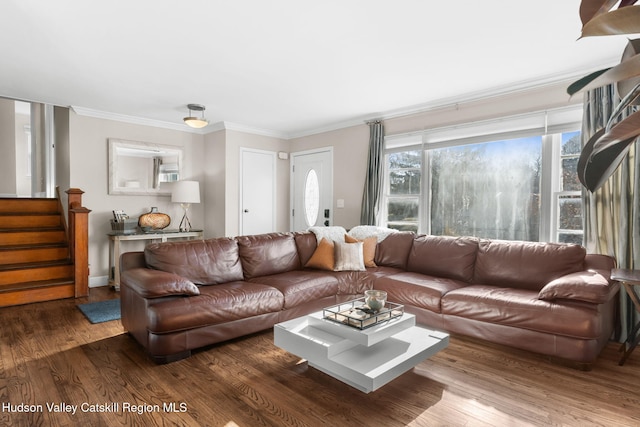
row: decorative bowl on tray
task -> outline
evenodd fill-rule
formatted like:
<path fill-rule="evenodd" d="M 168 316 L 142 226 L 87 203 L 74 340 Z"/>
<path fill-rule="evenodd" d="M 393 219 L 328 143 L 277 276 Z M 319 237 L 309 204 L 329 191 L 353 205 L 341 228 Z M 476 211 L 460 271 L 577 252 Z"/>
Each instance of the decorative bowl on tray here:
<path fill-rule="evenodd" d="M 365 302 L 368 307 L 375 312 L 380 311 L 385 305 L 387 298 L 387 292 L 383 291 L 375 290 L 365 290 Z"/>

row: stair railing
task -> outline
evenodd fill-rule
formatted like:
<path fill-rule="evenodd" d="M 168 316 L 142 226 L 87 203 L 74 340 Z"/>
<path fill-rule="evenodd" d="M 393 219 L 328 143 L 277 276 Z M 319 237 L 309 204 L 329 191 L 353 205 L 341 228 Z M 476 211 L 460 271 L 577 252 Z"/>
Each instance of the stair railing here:
<path fill-rule="evenodd" d="M 85 192 L 77 188 L 71 188 L 65 192 L 68 194 L 68 226 L 69 234 L 70 256 L 74 266 L 75 298 L 88 296 L 89 269 L 88 250 L 88 215 L 92 211 L 82 206 L 82 195 Z"/>

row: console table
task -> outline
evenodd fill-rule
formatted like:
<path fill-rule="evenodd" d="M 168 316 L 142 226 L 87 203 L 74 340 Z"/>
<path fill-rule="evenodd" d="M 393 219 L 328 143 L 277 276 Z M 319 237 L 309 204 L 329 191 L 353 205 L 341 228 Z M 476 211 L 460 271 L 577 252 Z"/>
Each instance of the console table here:
<path fill-rule="evenodd" d="M 138 231 L 133 233 L 111 232 L 107 234 L 109 238 L 109 275 L 113 270 L 113 276 L 109 278 L 111 285 L 117 290 L 119 290 L 120 282 L 120 267 L 119 262 L 121 251 L 120 246 L 120 242 L 125 241 L 131 241 L 144 240 L 165 242 L 171 239 L 203 239 L 203 230 L 194 230 L 187 232 L 182 232 L 178 230 L 160 230 L 153 232 L 144 232 Z"/>
<path fill-rule="evenodd" d="M 640 288 L 640 270 L 618 269 L 612 269 L 611 274 L 611 278 L 621 282 L 626 291 L 633 303 L 637 312 L 640 313 L 640 296 L 634 287 L 639 286 Z M 640 329 L 640 320 L 629 333 L 625 341 L 621 346 L 619 351 L 622 353 L 621 359 L 619 361 L 619 365 L 623 365 L 628 357 L 640 342 L 640 334 L 637 333 Z"/>

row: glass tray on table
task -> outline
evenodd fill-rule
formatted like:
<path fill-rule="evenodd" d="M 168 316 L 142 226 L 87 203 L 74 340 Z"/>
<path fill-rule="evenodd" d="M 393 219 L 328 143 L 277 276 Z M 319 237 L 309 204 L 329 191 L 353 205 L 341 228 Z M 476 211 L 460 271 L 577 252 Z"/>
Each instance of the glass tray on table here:
<path fill-rule="evenodd" d="M 360 307 L 368 308 L 365 303 L 365 297 L 360 298 L 323 309 L 323 318 L 342 324 L 354 327 L 362 330 L 391 320 L 395 318 L 400 317 L 404 314 L 404 307 L 405 306 L 387 301 L 384 307 L 377 312 L 359 310 Z"/>

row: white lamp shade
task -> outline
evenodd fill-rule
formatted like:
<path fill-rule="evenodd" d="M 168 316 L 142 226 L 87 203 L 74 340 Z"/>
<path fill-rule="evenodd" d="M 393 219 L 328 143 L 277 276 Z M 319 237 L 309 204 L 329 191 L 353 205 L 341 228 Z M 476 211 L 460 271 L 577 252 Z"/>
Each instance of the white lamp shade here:
<path fill-rule="evenodd" d="M 178 181 L 173 184 L 171 201 L 174 203 L 200 203 L 199 181 Z"/>

